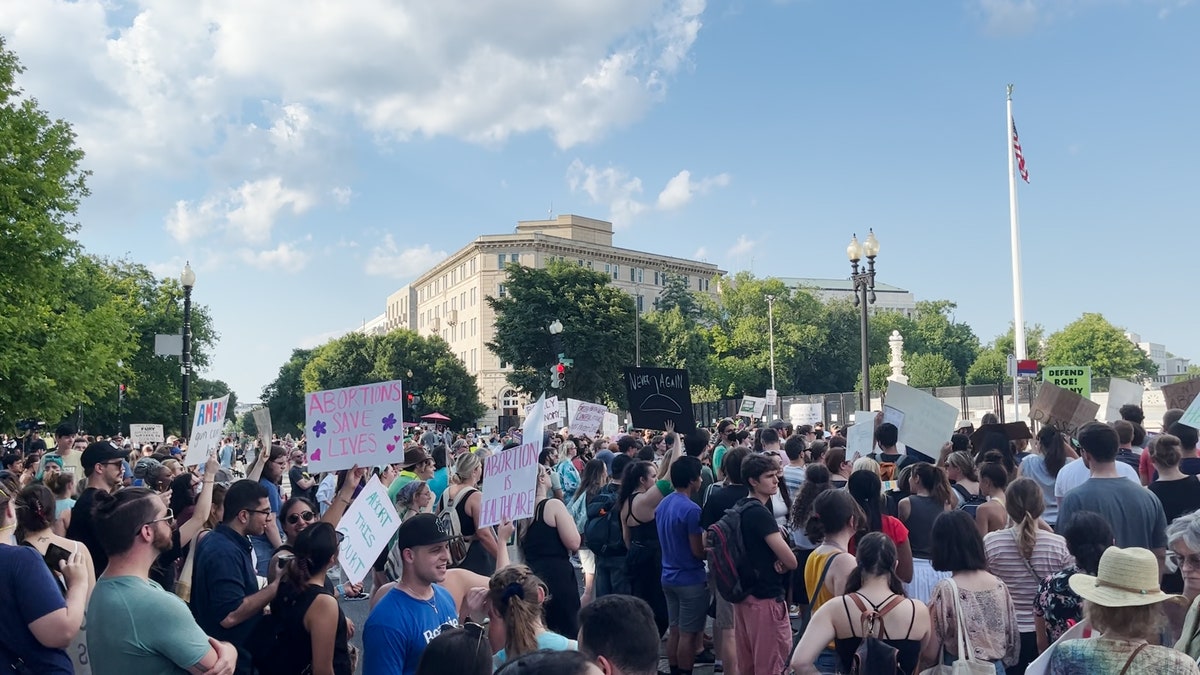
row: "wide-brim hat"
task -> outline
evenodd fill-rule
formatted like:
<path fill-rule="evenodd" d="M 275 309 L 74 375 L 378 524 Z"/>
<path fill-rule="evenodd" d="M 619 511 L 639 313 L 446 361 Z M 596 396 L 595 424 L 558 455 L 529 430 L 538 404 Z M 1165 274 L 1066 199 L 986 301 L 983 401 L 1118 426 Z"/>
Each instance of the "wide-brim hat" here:
<path fill-rule="evenodd" d="M 431 455 L 421 446 L 414 446 L 404 451 L 404 457 L 401 466 L 402 469 L 409 469 L 418 465 L 424 462 L 432 459 Z"/>
<path fill-rule="evenodd" d="M 1156 557 L 1150 550 L 1135 547 L 1119 548 L 1113 546 L 1105 550 L 1100 560 L 1097 576 L 1080 573 L 1072 574 L 1069 580 L 1069 587 L 1081 597 L 1103 607 L 1129 607 L 1144 606 L 1171 600 L 1177 597 L 1162 591 L 1159 584 L 1159 565 Z"/>

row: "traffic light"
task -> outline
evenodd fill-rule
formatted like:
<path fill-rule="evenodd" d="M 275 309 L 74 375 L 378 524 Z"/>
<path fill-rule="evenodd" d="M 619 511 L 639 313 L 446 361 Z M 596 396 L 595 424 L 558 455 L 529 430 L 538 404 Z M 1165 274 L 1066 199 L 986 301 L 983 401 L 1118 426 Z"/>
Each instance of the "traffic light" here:
<path fill-rule="evenodd" d="M 551 367 L 551 388 L 562 388 L 565 384 L 565 366 L 563 363 L 559 363 Z"/>
<path fill-rule="evenodd" d="M 119 386 L 119 402 L 123 402 L 126 392 L 126 385 L 122 383 Z"/>
<path fill-rule="evenodd" d="M 408 394 L 407 392 L 407 405 L 411 408 L 414 404 L 414 397 L 413 393 L 409 392 Z"/>

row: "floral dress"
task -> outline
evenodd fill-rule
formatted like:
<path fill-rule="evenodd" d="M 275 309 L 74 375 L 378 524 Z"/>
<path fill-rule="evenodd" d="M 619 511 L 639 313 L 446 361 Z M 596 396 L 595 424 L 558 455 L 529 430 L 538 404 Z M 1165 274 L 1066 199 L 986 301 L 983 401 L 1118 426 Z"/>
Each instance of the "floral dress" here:
<path fill-rule="evenodd" d="M 1049 641 L 1054 642 L 1067 630 L 1082 619 L 1083 609 L 1082 600 L 1069 586 L 1069 578 L 1080 571 L 1074 565 L 1045 578 L 1040 583 L 1037 595 L 1034 597 L 1033 610 L 1035 616 L 1042 617 L 1046 625 Z"/>
<path fill-rule="evenodd" d="M 986 590 L 974 591 L 959 588 L 959 598 L 964 614 L 964 620 L 974 651 L 974 658 L 993 662 L 1002 660 L 1006 666 L 1016 665 L 1019 658 L 1020 641 L 1014 605 L 1005 585 L 997 579 L 994 586 Z M 953 587 L 948 579 L 943 579 L 934 586 L 928 607 L 935 635 L 945 652 L 957 657 L 957 619 L 954 612 Z"/>

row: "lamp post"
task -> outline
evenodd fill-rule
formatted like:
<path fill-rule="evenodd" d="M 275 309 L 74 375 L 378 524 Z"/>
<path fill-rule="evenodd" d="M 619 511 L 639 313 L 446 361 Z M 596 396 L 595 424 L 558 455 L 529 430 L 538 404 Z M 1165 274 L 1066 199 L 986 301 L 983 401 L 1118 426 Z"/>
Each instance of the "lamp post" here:
<path fill-rule="evenodd" d="M 771 387 L 772 391 L 776 391 L 776 398 L 778 395 L 776 388 L 775 373 L 775 361 L 773 331 L 773 306 L 776 296 L 768 293 L 765 297 L 768 305 L 769 331 L 770 377 L 771 375 Z"/>
<path fill-rule="evenodd" d="M 875 259 L 879 251 L 879 243 L 871 229 L 867 238 L 861 245 L 854 234 L 846 250 L 852 266 L 852 280 L 855 293 L 855 304 L 860 310 L 861 357 L 862 381 L 860 400 L 860 410 L 870 410 L 870 388 L 868 330 L 868 305 L 875 303 Z M 868 263 L 860 269 L 860 261 L 865 254 Z"/>
<path fill-rule="evenodd" d="M 123 367 L 123 360 L 118 359 L 116 363 L 118 370 L 118 378 L 116 418 L 116 433 L 120 436 L 121 424 L 121 417 L 124 394 L 124 388 L 123 377 L 121 370 Z"/>
<path fill-rule="evenodd" d="M 181 360 L 182 385 L 181 396 L 181 430 L 180 435 L 184 436 L 190 433 L 189 419 L 190 397 L 191 345 L 191 293 L 196 281 L 196 277 L 190 266 L 190 262 L 185 262 L 185 266 L 180 276 L 180 281 L 184 291 L 184 301 Z"/>
<path fill-rule="evenodd" d="M 548 325 L 548 331 L 551 336 L 552 344 L 552 350 L 556 357 L 556 361 L 551 367 L 552 371 L 551 376 L 551 387 L 557 389 L 563 387 L 563 377 L 565 372 L 563 362 L 565 355 L 562 348 L 562 340 L 561 335 L 564 329 L 563 325 L 560 320 L 556 318 L 552 323 Z"/>
<path fill-rule="evenodd" d="M 640 321 L 641 307 L 639 303 L 641 299 L 640 290 L 640 283 L 635 281 L 635 346 L 635 367 L 640 367 Z"/>

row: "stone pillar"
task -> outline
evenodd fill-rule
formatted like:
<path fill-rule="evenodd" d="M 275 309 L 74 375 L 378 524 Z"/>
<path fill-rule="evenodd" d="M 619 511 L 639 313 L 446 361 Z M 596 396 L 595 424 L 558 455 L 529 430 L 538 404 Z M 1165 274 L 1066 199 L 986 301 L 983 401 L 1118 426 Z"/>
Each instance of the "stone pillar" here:
<path fill-rule="evenodd" d="M 899 331 L 893 330 L 889 338 L 889 345 L 891 353 L 891 358 L 888 364 L 892 371 L 887 380 L 898 382 L 902 384 L 908 384 L 908 377 L 902 373 L 905 364 L 902 357 L 903 351 L 903 339 Z"/>

